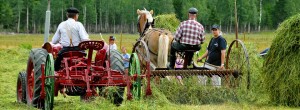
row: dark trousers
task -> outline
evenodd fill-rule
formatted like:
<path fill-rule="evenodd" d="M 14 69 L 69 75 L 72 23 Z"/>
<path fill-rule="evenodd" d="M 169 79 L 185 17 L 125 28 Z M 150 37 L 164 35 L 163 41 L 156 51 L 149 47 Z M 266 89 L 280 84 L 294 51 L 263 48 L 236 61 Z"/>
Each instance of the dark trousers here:
<path fill-rule="evenodd" d="M 61 63 L 63 59 L 63 53 L 71 51 L 80 51 L 80 48 L 77 46 L 73 47 L 63 47 L 58 53 L 58 55 L 54 63 L 55 71 L 59 71 L 61 67 Z"/>
<path fill-rule="evenodd" d="M 201 49 L 200 45 L 196 45 L 182 44 L 178 42 L 173 42 L 171 46 L 170 61 L 169 59 L 170 63 L 169 68 L 174 68 L 176 59 L 176 52 L 178 51 L 193 50 L 197 51 Z M 187 57 L 192 57 L 193 55 L 193 53 L 190 54 L 192 55 Z"/>

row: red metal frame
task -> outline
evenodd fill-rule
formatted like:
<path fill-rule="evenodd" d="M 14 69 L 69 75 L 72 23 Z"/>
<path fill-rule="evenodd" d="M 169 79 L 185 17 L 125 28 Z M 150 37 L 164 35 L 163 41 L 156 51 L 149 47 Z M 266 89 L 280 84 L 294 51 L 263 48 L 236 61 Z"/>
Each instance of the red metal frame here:
<path fill-rule="evenodd" d="M 104 61 L 105 56 L 102 55 L 106 55 L 106 50 L 100 50 L 104 47 L 104 42 L 102 41 L 85 41 L 81 43 L 80 42 L 79 47 L 83 50 L 87 50 L 88 48 L 88 56 L 87 60 L 80 52 L 72 52 L 65 53 L 62 62 L 63 69 L 60 70 L 55 72 L 55 76 L 51 76 L 45 77 L 44 72 L 44 65 L 42 65 L 41 64 L 43 73 L 41 77 L 42 82 L 41 98 L 45 98 L 45 89 L 44 91 L 45 84 L 44 82 L 46 78 L 53 77 L 55 77 L 55 88 L 54 86 L 55 96 L 59 95 L 58 94 L 58 91 L 63 89 L 68 86 L 78 86 L 86 88 L 86 93 L 85 97 L 88 97 L 93 96 L 98 94 L 92 89 L 98 86 L 119 86 L 123 87 L 127 86 L 130 81 L 129 79 L 128 81 L 128 74 L 127 76 L 118 71 L 113 70 L 108 66 L 110 65 L 108 61 Z M 96 57 L 96 61 L 92 61 L 92 56 L 93 50 L 98 50 Z M 98 60 L 103 60 L 99 62 L 105 63 L 106 67 L 103 66 L 103 64 L 99 64 Z M 54 52 L 52 51 L 47 51 L 50 52 Z"/>

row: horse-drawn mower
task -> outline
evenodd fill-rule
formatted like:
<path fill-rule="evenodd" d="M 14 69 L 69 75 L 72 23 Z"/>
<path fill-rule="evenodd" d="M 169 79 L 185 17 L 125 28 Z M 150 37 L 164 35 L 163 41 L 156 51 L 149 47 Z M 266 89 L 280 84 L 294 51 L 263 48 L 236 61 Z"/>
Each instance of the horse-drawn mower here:
<path fill-rule="evenodd" d="M 57 52 L 62 48 L 58 46 L 54 46 L 49 43 L 44 43 L 43 48 L 35 49 L 31 50 L 30 55 L 28 59 L 27 66 L 27 70 L 19 73 L 17 84 L 17 98 L 18 102 L 23 102 L 35 107 L 45 109 L 53 109 L 54 96 L 58 96 L 58 92 L 65 96 L 67 95 L 72 96 L 79 96 L 83 100 L 88 100 L 93 97 L 98 96 L 97 87 L 99 91 L 108 86 L 117 86 L 117 89 L 115 93 L 113 93 L 113 100 L 114 104 L 122 104 L 124 89 L 127 85 L 127 98 L 131 99 L 135 97 L 135 91 L 140 91 L 135 89 L 136 84 L 132 82 L 135 80 L 139 80 L 139 78 L 133 76 L 129 76 L 124 71 L 122 56 L 118 51 L 114 50 L 110 50 L 108 51 L 102 47 L 105 45 L 103 41 L 84 41 L 79 44 L 79 49 L 88 51 L 87 58 L 85 52 L 77 51 L 73 51 L 67 52 L 63 54 L 63 59 L 61 65 L 62 69 L 58 71 L 54 71 L 54 60 L 57 56 Z M 93 62 L 93 50 L 97 51 Z"/>
<path fill-rule="evenodd" d="M 133 73 L 140 73 L 138 74 L 132 74 L 135 76 L 146 77 L 148 74 L 152 77 L 159 77 L 163 78 L 167 76 L 180 76 L 184 77 L 199 76 L 206 76 L 210 77 L 213 75 L 217 75 L 221 78 L 222 84 L 218 86 L 232 88 L 236 88 L 241 89 L 246 92 L 250 87 L 250 67 L 248 54 L 245 46 L 243 42 L 239 40 L 235 40 L 231 43 L 227 52 L 226 60 L 225 65 L 225 69 L 221 69 L 211 70 L 204 66 L 198 66 L 195 61 L 189 64 L 192 60 L 189 54 L 196 51 L 189 50 L 178 52 L 178 53 L 183 60 L 184 58 L 184 63 L 183 68 L 176 68 L 173 70 L 166 68 L 160 68 L 153 65 L 150 59 L 151 56 L 148 48 L 147 43 L 142 40 L 138 40 L 134 46 L 132 53 L 133 55 L 130 60 L 130 66 L 129 70 Z M 151 93 L 150 82 L 149 84 L 149 80 L 146 87 L 146 93 Z M 138 69 L 133 68 L 138 66 Z M 141 70 L 138 72 L 135 70 Z M 140 80 L 137 81 L 141 82 Z"/>
<path fill-rule="evenodd" d="M 165 29 L 154 28 L 153 23 L 154 19 L 152 16 L 153 11 L 149 11 L 145 10 L 137 10 L 138 18 L 138 32 L 140 33 L 140 37 L 138 41 L 133 45 L 132 55 L 130 59 L 130 66 L 129 71 L 133 76 L 137 76 L 142 78 L 147 77 L 146 91 L 146 95 L 151 94 L 150 81 L 150 77 L 146 76 L 156 77 L 177 76 L 187 77 L 194 76 L 206 76 L 210 77 L 214 75 L 220 76 L 222 84 L 217 86 L 232 88 L 238 88 L 247 91 L 250 86 L 250 69 L 249 58 L 248 53 L 244 44 L 241 40 L 235 39 L 230 45 L 226 53 L 227 54 L 225 62 L 225 69 L 218 69 L 218 67 L 213 70 L 208 68 L 204 66 L 198 66 L 197 62 L 193 62 L 193 55 L 196 50 L 183 50 L 176 53 L 184 60 L 183 68 L 168 69 L 166 62 L 163 64 L 157 62 L 164 60 L 166 60 L 170 51 L 172 40 L 173 38 L 171 32 Z M 138 83 L 138 85 L 141 85 L 141 80 L 135 80 L 135 83 Z M 136 86 L 139 91 L 141 86 L 137 86 Z M 162 40 L 164 39 L 170 39 L 168 40 Z M 163 55 L 160 53 L 164 53 Z M 168 45 L 161 45 L 166 44 Z"/>

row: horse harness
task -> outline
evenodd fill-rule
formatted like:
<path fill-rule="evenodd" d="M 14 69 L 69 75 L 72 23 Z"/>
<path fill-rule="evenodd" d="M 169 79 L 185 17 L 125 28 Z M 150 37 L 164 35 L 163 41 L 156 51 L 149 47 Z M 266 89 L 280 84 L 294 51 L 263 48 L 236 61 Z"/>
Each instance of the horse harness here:
<path fill-rule="evenodd" d="M 169 35 L 168 34 L 165 29 L 155 28 L 151 28 L 153 29 L 147 29 L 143 36 L 139 38 L 142 39 L 147 43 L 145 44 L 149 45 L 149 39 L 148 41 L 149 37 L 143 37 L 147 34 L 151 35 L 153 32 L 159 32 L 159 36 L 162 36 L 160 35 L 164 33 L 165 35 Z M 158 54 L 153 52 L 150 48 L 148 48 L 150 53 L 154 54 L 154 55 L 158 56 Z"/>
<path fill-rule="evenodd" d="M 143 40 L 146 41 L 146 44 L 149 45 L 149 41 L 148 38 L 143 37 L 147 34 L 153 34 L 151 33 L 158 31 L 159 33 L 159 37 L 162 33 L 166 33 L 164 34 L 167 35 L 169 33 L 165 32 L 165 29 L 162 29 L 154 28 L 154 24 L 155 19 L 153 19 L 153 22 L 148 22 L 148 18 L 145 24 L 144 23 L 144 28 L 145 29 L 141 30 L 140 25 L 141 25 L 139 21 L 140 21 L 142 17 L 140 17 L 137 24 L 138 29 L 140 32 L 140 36 L 139 40 Z M 153 52 L 150 48 L 148 48 L 150 53 L 155 55 L 158 56 L 158 54 Z M 153 27 L 153 28 L 149 29 L 150 26 Z"/>
<path fill-rule="evenodd" d="M 139 21 L 140 21 L 142 17 L 140 17 L 137 24 L 138 30 L 140 30 L 141 31 L 140 34 L 140 38 L 144 36 L 146 31 L 147 31 L 150 26 L 154 27 L 154 23 L 155 19 L 154 18 L 152 22 L 148 22 L 148 18 L 145 24 L 142 25 L 144 25 L 144 29 L 142 30 L 141 30 L 140 25 L 141 25 Z"/>

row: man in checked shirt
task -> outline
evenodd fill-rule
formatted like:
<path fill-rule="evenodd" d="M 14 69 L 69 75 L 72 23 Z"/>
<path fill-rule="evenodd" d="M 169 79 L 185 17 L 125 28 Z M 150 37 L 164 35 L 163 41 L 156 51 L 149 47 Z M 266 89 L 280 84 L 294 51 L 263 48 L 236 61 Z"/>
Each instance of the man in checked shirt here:
<path fill-rule="evenodd" d="M 193 7 L 189 9 L 188 13 L 188 20 L 182 22 L 178 28 L 175 35 L 174 40 L 176 40 L 172 43 L 171 48 L 170 65 L 167 67 L 170 69 L 174 69 L 174 67 L 176 59 L 176 51 L 193 50 L 197 51 L 201 48 L 200 44 L 202 44 L 204 40 L 204 29 L 202 25 L 198 22 L 196 20 L 197 12 L 199 11 L 195 8 Z"/>

